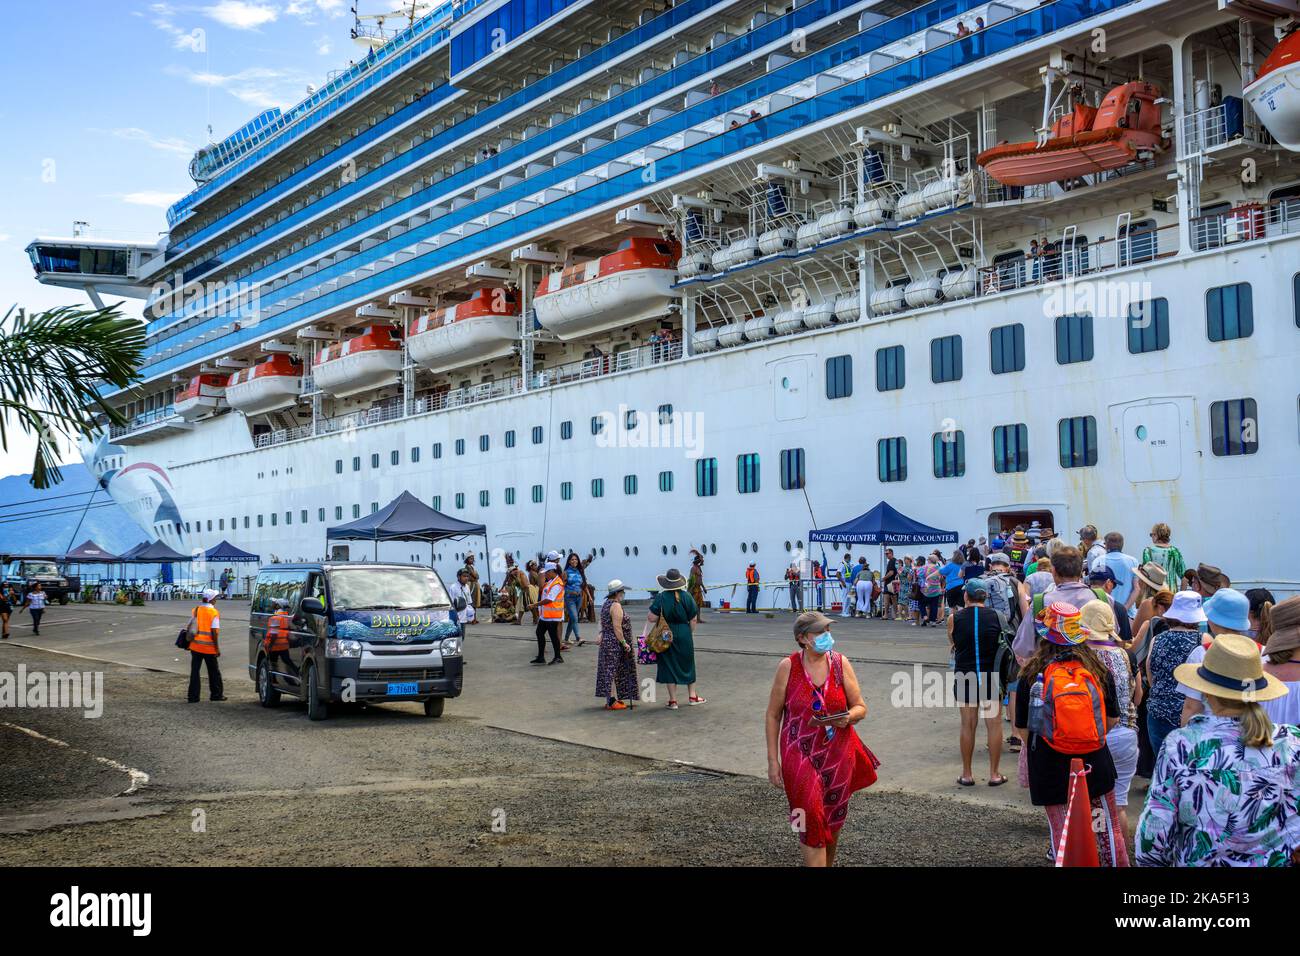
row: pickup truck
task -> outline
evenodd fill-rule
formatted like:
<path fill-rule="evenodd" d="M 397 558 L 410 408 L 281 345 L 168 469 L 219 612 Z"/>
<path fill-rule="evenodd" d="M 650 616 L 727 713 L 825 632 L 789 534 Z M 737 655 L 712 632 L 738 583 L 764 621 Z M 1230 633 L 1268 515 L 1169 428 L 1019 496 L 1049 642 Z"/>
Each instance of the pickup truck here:
<path fill-rule="evenodd" d="M 24 598 L 34 583 L 40 581 L 50 600 L 65 606 L 80 590 L 80 581 L 61 572 L 56 560 L 51 558 L 11 558 L 4 567 L 3 585 L 6 590 L 13 586 Z"/>

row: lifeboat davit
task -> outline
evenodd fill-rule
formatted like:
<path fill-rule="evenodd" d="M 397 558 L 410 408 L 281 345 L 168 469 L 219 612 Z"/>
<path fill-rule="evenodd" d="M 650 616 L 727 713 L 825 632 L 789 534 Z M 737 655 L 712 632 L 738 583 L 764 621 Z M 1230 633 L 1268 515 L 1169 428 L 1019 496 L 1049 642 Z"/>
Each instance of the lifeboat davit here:
<path fill-rule="evenodd" d="M 1262 65 L 1258 77 L 1243 90 L 1243 96 L 1272 136 L 1285 148 L 1292 151 L 1300 151 L 1300 30 L 1295 30 L 1282 39 Z"/>
<path fill-rule="evenodd" d="M 662 315 L 674 297 L 673 286 L 677 279 L 676 265 L 681 251 L 676 242 L 648 237 L 635 237 L 623 241 L 614 253 L 549 274 L 538 287 L 534 300 L 536 317 L 540 324 L 563 340 L 603 331 Z"/>
<path fill-rule="evenodd" d="M 422 316 L 408 327 L 407 349 L 413 361 L 435 372 L 451 369 L 509 355 L 519 337 L 520 300 L 517 293 L 500 287 L 478 289 L 468 301 Z"/>
<path fill-rule="evenodd" d="M 230 376 L 226 387 L 226 400 L 230 406 L 248 416 L 269 413 L 294 406 L 300 397 L 303 368 L 301 363 L 290 355 L 278 353 L 255 365 L 237 372 Z"/>
<path fill-rule="evenodd" d="M 403 366 L 402 342 L 393 328 L 386 326 L 367 327 L 362 335 L 327 347 L 317 357 L 313 367 L 314 382 L 318 389 L 337 398 L 346 397 L 389 384 L 394 384 Z"/>
<path fill-rule="evenodd" d="M 1051 137 L 1044 143 L 1030 142 L 997 145 L 978 154 L 977 161 L 993 178 L 1004 185 L 1025 186 L 1070 179 L 1106 170 L 1117 169 L 1164 148 L 1160 110 L 1156 102 L 1161 93 L 1154 85 L 1139 81 L 1121 85 L 1111 90 L 1097 109 L 1081 104 L 1053 124 Z"/>
<path fill-rule="evenodd" d="M 174 403 L 175 412 L 186 421 L 193 421 L 215 413 L 218 408 L 222 406 L 226 390 L 227 376 L 222 374 L 204 374 L 192 378 L 186 387 L 177 394 Z"/>

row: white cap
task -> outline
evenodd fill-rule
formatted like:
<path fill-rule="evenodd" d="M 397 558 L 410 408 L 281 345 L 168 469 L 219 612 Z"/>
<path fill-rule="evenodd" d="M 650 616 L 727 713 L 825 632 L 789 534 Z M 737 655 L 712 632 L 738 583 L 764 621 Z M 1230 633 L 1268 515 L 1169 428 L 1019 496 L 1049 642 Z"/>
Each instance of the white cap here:
<path fill-rule="evenodd" d="M 611 595 L 621 591 L 625 591 L 626 589 L 623 583 L 620 579 L 612 579 L 607 586 L 607 593 Z"/>
<path fill-rule="evenodd" d="M 560 555 L 558 551 L 552 550 L 546 554 L 546 560 L 549 562 L 558 562 L 560 559 Z"/>
<path fill-rule="evenodd" d="M 204 601 L 212 602 L 219 594 L 217 590 L 209 588 L 202 591 L 202 597 Z"/>
<path fill-rule="evenodd" d="M 556 562 L 552 561 L 547 561 L 544 566 L 543 570 L 558 570 L 558 566 Z"/>

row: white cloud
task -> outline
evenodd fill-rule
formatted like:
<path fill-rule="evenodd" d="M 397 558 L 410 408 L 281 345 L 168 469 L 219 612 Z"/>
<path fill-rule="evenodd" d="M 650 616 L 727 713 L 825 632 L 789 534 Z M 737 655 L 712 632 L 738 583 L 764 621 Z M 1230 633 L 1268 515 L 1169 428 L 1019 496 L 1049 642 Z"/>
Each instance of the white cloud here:
<path fill-rule="evenodd" d="M 311 78 L 300 71 L 287 71 L 254 67 L 231 74 L 226 74 L 204 71 L 193 71 L 174 66 L 166 68 L 169 74 L 180 77 L 193 84 L 222 90 L 242 102 L 260 109 L 275 107 L 285 108 L 300 101 Z"/>
<path fill-rule="evenodd" d="M 132 205 L 145 206 L 166 209 L 183 197 L 183 193 L 171 193 L 146 190 L 120 195 L 120 200 L 124 203 Z"/>
<path fill-rule="evenodd" d="M 266 4 L 241 0 L 221 0 L 217 4 L 203 8 L 208 16 L 229 28 L 241 30 L 253 30 L 276 20 L 279 14 L 276 8 Z"/>
<path fill-rule="evenodd" d="M 0 244 L 8 243 L 12 237 L 10 234 L 0 234 Z"/>
<path fill-rule="evenodd" d="M 331 41 L 328 37 L 320 37 L 317 42 L 317 51 L 319 55 L 324 56 L 331 54 L 333 49 Z"/>
<path fill-rule="evenodd" d="M 143 143 L 153 149 L 187 157 L 195 153 L 195 147 L 183 139 L 176 137 L 160 137 L 140 128 L 118 128 L 107 131 L 113 136 L 119 139 Z"/>

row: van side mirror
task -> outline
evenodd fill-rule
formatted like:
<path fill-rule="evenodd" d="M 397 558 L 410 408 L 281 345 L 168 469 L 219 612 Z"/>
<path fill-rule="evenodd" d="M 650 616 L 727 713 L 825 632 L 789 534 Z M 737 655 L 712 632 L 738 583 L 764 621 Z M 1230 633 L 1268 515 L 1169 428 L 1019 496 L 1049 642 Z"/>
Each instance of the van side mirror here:
<path fill-rule="evenodd" d="M 458 613 L 466 610 L 467 606 L 466 600 L 462 597 L 456 597 L 453 602 L 453 607 Z"/>
<path fill-rule="evenodd" d="M 324 605 L 318 598 L 306 598 L 301 603 L 301 611 L 305 614 L 319 616 L 324 616 L 326 612 Z"/>

